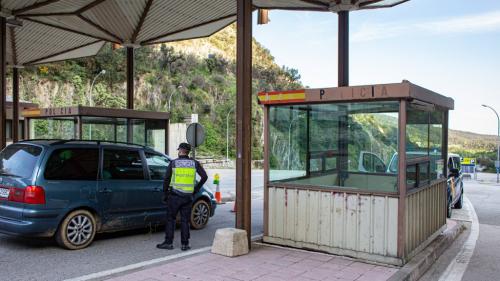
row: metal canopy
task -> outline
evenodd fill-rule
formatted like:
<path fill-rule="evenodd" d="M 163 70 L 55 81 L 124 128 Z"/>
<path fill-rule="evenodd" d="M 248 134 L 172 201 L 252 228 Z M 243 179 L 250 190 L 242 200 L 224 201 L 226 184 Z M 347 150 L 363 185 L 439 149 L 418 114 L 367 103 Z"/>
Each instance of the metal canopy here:
<path fill-rule="evenodd" d="M 63 30 L 89 36 L 97 40 L 108 41 L 125 45 L 136 46 L 208 36 L 228 25 L 236 20 L 236 2 L 232 0 L 223 0 L 215 1 L 211 0 L 187 1 L 163 0 L 30 0 L 23 1 L 15 0 L 5 0 L 3 6 L 3 12 L 27 22 L 35 22 Z"/>
<path fill-rule="evenodd" d="M 48 34 L 49 30 L 59 29 L 61 35 L 71 31 L 76 34 L 59 37 L 68 39 L 47 44 L 46 46 L 60 45 L 83 46 L 99 40 L 133 46 L 146 45 L 208 36 L 230 24 L 236 20 L 236 0 L 192 0 L 186 1 L 164 0 L 23 0 L 4 0 L 2 7 L 2 13 L 23 20 L 24 24 L 30 26 L 31 35 L 38 34 Z M 336 12 L 391 7 L 409 0 L 257 0 L 253 0 L 254 8 L 293 10 L 331 11 Z M 78 41 L 73 38 L 77 34 L 88 36 L 85 40 Z M 31 36 L 35 42 L 44 42 L 39 38 Z M 27 62 L 33 62 L 34 58 L 23 59 Z M 62 59 L 71 58 L 70 54 Z"/>

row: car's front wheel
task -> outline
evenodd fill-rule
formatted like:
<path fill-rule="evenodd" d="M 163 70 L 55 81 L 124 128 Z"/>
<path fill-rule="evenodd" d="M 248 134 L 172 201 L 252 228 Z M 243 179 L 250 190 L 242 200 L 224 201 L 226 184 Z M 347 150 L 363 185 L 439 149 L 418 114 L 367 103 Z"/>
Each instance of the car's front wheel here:
<path fill-rule="evenodd" d="M 76 210 L 67 215 L 61 224 L 56 234 L 56 240 L 59 245 L 64 248 L 72 250 L 76 250 L 85 248 L 91 244 L 94 239 L 96 231 L 96 221 L 93 215 L 89 211 L 83 210 Z"/>
<path fill-rule="evenodd" d="M 194 229 L 200 229 L 204 228 L 207 224 L 209 219 L 210 213 L 210 207 L 208 203 L 206 201 L 202 200 L 197 200 L 193 205 L 191 215 L 191 227 Z"/>

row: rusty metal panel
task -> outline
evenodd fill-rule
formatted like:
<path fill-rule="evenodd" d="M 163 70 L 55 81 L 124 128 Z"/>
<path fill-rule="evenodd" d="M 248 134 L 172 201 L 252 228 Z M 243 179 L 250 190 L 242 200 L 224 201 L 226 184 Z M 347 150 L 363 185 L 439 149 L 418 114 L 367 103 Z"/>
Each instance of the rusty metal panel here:
<path fill-rule="evenodd" d="M 301 241 L 306 242 L 307 217 L 308 212 L 307 208 L 308 198 L 308 191 L 304 190 L 298 190 L 297 193 L 297 218 L 295 231 L 296 231 L 295 235 L 296 239 L 296 241 Z"/>
<path fill-rule="evenodd" d="M 432 184 L 428 187 L 413 192 L 407 195 L 406 200 L 406 207 L 405 214 L 406 218 L 405 253 L 405 257 L 409 258 L 421 248 L 425 246 L 429 241 L 446 223 L 446 181 L 443 180 Z"/>
<path fill-rule="evenodd" d="M 362 195 L 355 193 L 345 193 L 315 190 L 302 190 L 291 188 L 276 187 L 270 186 L 268 196 L 269 200 L 268 223 L 268 237 L 277 238 L 272 241 L 286 241 L 285 245 L 294 245 L 300 247 L 309 247 L 325 249 L 331 252 L 335 250 L 347 250 L 351 253 L 364 253 L 386 257 L 397 257 L 397 236 L 398 198 L 394 197 L 373 195 Z"/>

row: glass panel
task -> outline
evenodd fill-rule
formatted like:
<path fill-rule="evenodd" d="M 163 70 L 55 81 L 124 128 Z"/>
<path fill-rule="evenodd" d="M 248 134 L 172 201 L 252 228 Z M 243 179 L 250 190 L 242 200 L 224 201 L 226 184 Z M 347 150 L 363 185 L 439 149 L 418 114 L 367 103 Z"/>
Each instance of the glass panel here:
<path fill-rule="evenodd" d="M 429 112 L 417 109 L 410 107 L 407 113 L 406 138 L 406 151 L 407 159 L 429 156 Z"/>
<path fill-rule="evenodd" d="M 306 175 L 306 161 L 307 139 L 306 122 L 307 124 L 307 112 L 305 108 L 293 107 L 271 107 L 269 116 L 270 120 L 269 137 L 270 147 L 269 160 L 270 172 L 269 176 L 271 181 L 295 178 L 301 177 Z"/>
<path fill-rule="evenodd" d="M 25 125 L 24 120 L 20 120 L 19 123 L 18 131 L 19 133 L 19 139 L 21 139 L 21 140 L 25 138 L 24 123 Z"/>
<path fill-rule="evenodd" d="M 422 163 L 418 165 L 419 169 L 419 184 L 420 186 L 427 185 L 429 182 L 429 163 Z"/>
<path fill-rule="evenodd" d="M 22 178 L 30 178 L 33 174 L 35 166 L 37 162 L 42 151 L 42 149 L 38 147 L 29 145 L 14 144 L 5 148 L 0 154 L 0 175 L 9 175 L 18 176 Z"/>
<path fill-rule="evenodd" d="M 98 149 L 58 149 L 53 152 L 48 161 L 45 170 L 44 177 L 48 180 L 96 180 L 98 175 L 98 165 L 99 153 Z"/>
<path fill-rule="evenodd" d="M 309 108 L 310 139 L 309 144 L 309 150 L 311 162 L 310 172 L 317 172 L 324 173 L 328 171 L 332 171 L 336 169 L 337 161 L 337 153 L 339 142 L 338 143 L 339 132 L 338 128 L 340 115 L 338 111 L 338 106 L 331 104 L 325 104 L 323 105 L 319 105 Z"/>
<path fill-rule="evenodd" d="M 150 147 L 159 152 L 165 153 L 165 136 L 166 120 L 146 120 L 146 145 Z"/>
<path fill-rule="evenodd" d="M 146 135 L 145 120 L 139 119 L 134 119 L 131 121 L 133 125 L 133 139 L 132 143 L 142 145 L 146 145 Z"/>
<path fill-rule="evenodd" d="M 30 139 L 71 139 L 75 138 L 75 128 L 76 120 L 72 116 L 67 118 L 47 119 L 31 119 L 30 124 Z"/>
<path fill-rule="evenodd" d="M 94 117 L 82 117 L 82 139 L 89 140 L 121 141 L 126 141 L 126 119 L 122 118 L 116 118 Z M 118 127 L 125 127 L 125 130 L 119 130 Z"/>
<path fill-rule="evenodd" d="M 443 131 L 444 113 L 440 111 L 430 113 L 430 131 L 429 138 L 430 160 L 430 179 L 432 180 L 441 178 L 443 176 L 444 160 L 444 156 L 442 151 L 443 135 Z"/>
<path fill-rule="evenodd" d="M 410 165 L 412 166 L 407 166 L 406 172 L 407 188 L 408 189 L 415 188 L 417 183 L 417 176 L 416 169 L 416 165 Z"/>
<path fill-rule="evenodd" d="M 6 139 L 12 139 L 12 120 L 6 120 Z"/>
<path fill-rule="evenodd" d="M 341 187 L 380 191 L 397 191 L 397 170 L 393 171 L 389 168 L 397 158 L 398 140 L 398 120 L 399 102 L 367 102 L 365 103 L 345 103 L 293 106 L 271 106 L 269 116 L 270 134 L 269 138 L 270 152 L 270 180 L 298 184 L 328 187 Z M 309 167 L 304 167 L 305 157 L 309 158 Z"/>
<path fill-rule="evenodd" d="M 150 153 L 146 153 L 146 158 L 149 171 L 150 177 L 153 180 L 163 180 L 165 177 L 167 168 L 170 162 L 169 159 L 161 155 L 154 154 Z"/>
<path fill-rule="evenodd" d="M 103 179 L 107 180 L 111 179 L 130 180 L 144 179 L 145 177 L 141 159 L 138 151 L 132 151 L 108 150 L 104 150 L 103 171 Z"/>

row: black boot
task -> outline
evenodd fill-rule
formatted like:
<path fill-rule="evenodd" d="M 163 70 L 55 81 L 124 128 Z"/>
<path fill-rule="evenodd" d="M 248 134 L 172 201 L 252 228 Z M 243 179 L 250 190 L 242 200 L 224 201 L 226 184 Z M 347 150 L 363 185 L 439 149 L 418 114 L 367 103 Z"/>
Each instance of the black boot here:
<path fill-rule="evenodd" d="M 190 250 L 192 248 L 188 245 L 190 244 L 185 244 L 184 246 L 184 243 L 181 247 L 181 250 L 184 251 Z"/>
<path fill-rule="evenodd" d="M 173 244 L 168 244 L 165 240 L 163 243 L 159 244 L 156 245 L 157 248 L 161 249 L 165 249 L 170 250 L 174 249 Z"/>

